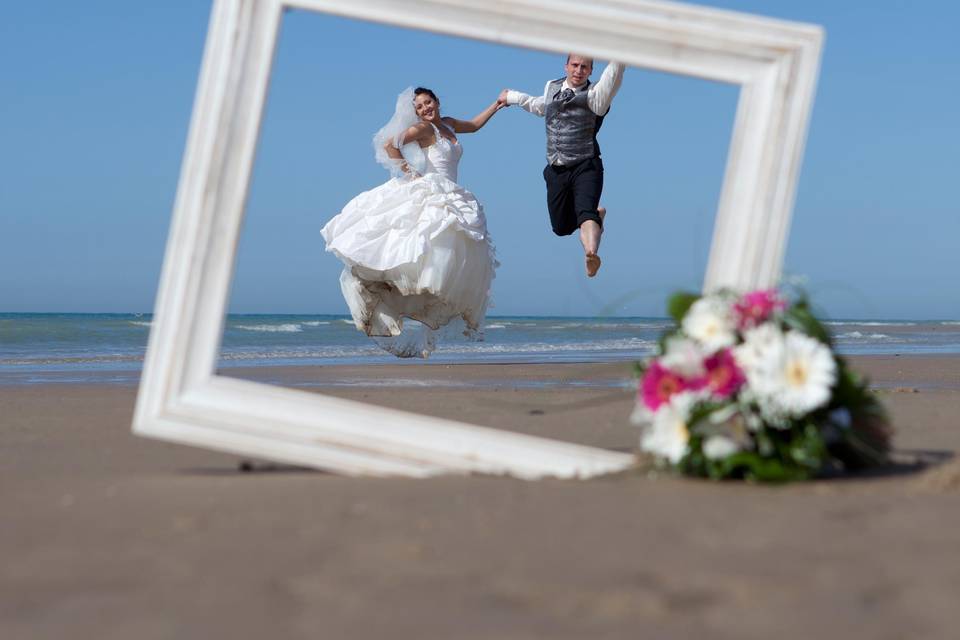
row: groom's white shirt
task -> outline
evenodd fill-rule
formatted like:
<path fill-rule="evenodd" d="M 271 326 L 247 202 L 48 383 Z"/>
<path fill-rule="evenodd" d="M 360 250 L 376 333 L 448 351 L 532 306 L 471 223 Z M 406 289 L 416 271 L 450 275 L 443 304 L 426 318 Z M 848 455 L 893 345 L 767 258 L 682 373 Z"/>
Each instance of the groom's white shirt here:
<path fill-rule="evenodd" d="M 591 84 L 588 90 L 588 103 L 591 109 L 596 115 L 601 116 L 606 114 L 614 97 L 618 91 L 622 82 L 624 70 L 624 64 L 611 61 L 605 68 L 598 82 Z M 507 93 L 507 104 L 516 105 L 533 114 L 542 117 L 544 116 L 546 103 L 553 97 L 547 95 L 551 80 L 544 87 L 543 95 L 536 97 L 511 89 Z M 564 80 L 562 88 L 577 89 Z"/>

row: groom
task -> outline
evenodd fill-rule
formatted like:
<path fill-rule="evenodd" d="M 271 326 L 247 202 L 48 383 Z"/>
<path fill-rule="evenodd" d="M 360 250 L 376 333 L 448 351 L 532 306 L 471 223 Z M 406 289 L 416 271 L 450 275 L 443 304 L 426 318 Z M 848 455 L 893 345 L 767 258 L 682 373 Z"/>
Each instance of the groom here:
<path fill-rule="evenodd" d="M 578 228 L 585 255 L 585 266 L 588 277 L 595 276 L 601 263 L 598 253 L 605 209 L 599 206 L 603 183 L 603 168 L 596 136 L 622 82 L 624 64 L 610 61 L 596 85 L 588 81 L 593 67 L 593 59 L 571 54 L 565 64 L 565 77 L 547 82 L 543 94 L 535 97 L 517 91 L 504 89 L 497 101 L 507 106 L 516 104 L 528 112 L 546 119 L 547 163 L 543 173 L 546 183 L 548 209 L 554 233 L 559 236 L 571 235 Z"/>

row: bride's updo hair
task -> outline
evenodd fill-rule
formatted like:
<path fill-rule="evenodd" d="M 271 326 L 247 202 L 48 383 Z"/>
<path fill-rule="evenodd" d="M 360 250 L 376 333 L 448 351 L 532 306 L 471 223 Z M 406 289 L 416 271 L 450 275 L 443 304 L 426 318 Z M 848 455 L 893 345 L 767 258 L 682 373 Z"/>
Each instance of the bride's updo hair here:
<path fill-rule="evenodd" d="M 418 87 L 414 89 L 414 98 L 422 94 L 426 94 L 430 96 L 435 102 L 439 103 L 439 100 L 434 92 L 430 89 L 422 87 Z"/>

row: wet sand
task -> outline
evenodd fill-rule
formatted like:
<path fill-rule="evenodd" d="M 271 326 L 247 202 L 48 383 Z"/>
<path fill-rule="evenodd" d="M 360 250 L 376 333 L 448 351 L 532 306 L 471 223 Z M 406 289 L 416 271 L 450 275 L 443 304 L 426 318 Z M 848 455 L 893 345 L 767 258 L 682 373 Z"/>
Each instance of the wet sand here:
<path fill-rule="evenodd" d="M 128 384 L 0 386 L 0 638 L 543 638 L 952 638 L 960 634 L 960 461 L 960 357 L 883 356 L 852 359 L 870 377 L 894 416 L 899 465 L 876 475 L 779 487 L 720 484 L 637 473 L 588 481 L 525 481 L 485 477 L 449 477 L 426 480 L 347 478 L 308 470 L 266 466 L 253 473 L 239 473 L 237 457 L 138 438 L 129 434 L 136 389 Z M 225 373 L 490 426 L 621 450 L 633 448 L 637 433 L 625 422 L 634 401 L 624 364 L 574 364 L 228 369 Z"/>

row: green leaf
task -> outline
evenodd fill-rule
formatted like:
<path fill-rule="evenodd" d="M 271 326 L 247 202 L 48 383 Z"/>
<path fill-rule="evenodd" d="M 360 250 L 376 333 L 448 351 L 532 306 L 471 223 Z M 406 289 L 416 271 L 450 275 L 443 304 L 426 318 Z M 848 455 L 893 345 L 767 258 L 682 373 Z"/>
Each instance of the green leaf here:
<path fill-rule="evenodd" d="M 677 465 L 677 469 L 685 475 L 696 477 L 704 477 L 708 475 L 706 464 L 707 460 L 702 452 L 702 437 L 698 435 L 693 434 L 688 442 L 689 452 L 681 459 Z"/>
<path fill-rule="evenodd" d="M 845 361 L 841 358 L 837 356 L 836 361 L 838 366 L 837 373 L 837 380 L 834 387 L 831 405 L 837 407 L 844 407 L 851 408 L 863 402 L 865 395 L 858 377 L 846 365 Z"/>
<path fill-rule="evenodd" d="M 819 472 L 824 466 L 829 458 L 829 453 L 820 431 L 816 424 L 808 421 L 802 428 L 799 433 L 794 434 L 790 442 L 789 453 L 791 460 L 799 466 L 808 468 L 814 473 Z"/>
<path fill-rule="evenodd" d="M 809 477 L 809 473 L 805 470 L 787 465 L 777 458 L 765 458 L 753 452 L 741 452 L 728 457 L 723 461 L 727 471 L 726 475 L 731 478 L 741 474 L 747 480 L 763 482 L 779 483 L 805 479 Z"/>
<path fill-rule="evenodd" d="M 679 324 L 689 309 L 701 296 L 698 294 L 690 292 L 676 292 L 669 298 L 667 308 L 669 315 Z"/>
<path fill-rule="evenodd" d="M 758 451 L 761 456 L 769 456 L 773 454 L 776 449 L 774 442 L 770 436 L 768 429 L 764 428 L 756 433 L 755 438 L 757 445 Z"/>
<path fill-rule="evenodd" d="M 693 428 L 706 419 L 714 412 L 727 407 L 730 403 L 713 401 L 702 401 L 695 404 L 691 410 L 688 418 L 687 423 Z"/>

